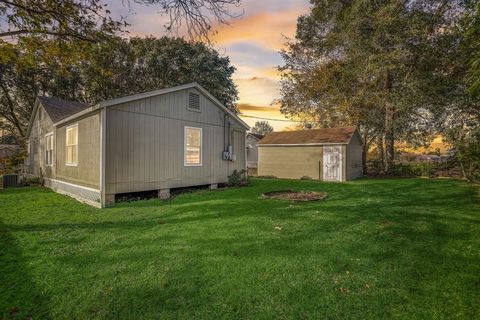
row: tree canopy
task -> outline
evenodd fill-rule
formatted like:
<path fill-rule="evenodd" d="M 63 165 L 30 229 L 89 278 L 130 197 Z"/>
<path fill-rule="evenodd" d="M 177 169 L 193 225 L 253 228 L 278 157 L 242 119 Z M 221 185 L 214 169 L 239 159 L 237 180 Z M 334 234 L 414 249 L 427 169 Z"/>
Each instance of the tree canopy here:
<path fill-rule="evenodd" d="M 462 18 L 473 11 L 472 1 L 422 0 L 380 0 L 376 1 L 358 0 L 347 1 L 335 0 L 312 1 L 312 11 L 298 19 L 296 37 L 287 44 L 287 49 L 282 53 L 286 63 L 278 69 L 283 73 L 280 104 L 282 112 L 291 117 L 295 117 L 318 126 L 357 125 L 363 135 L 366 153 L 371 142 L 375 141 L 380 148 L 385 165 L 384 170 L 389 172 L 393 163 L 395 141 L 401 140 L 416 144 L 425 143 L 437 129 L 436 124 L 444 123 L 444 117 L 453 108 L 469 106 L 476 109 L 478 105 L 467 96 L 465 57 L 470 54 L 471 42 L 462 42 L 463 36 L 461 29 Z"/>
<path fill-rule="evenodd" d="M 254 125 L 251 130 L 254 133 L 260 134 L 265 136 L 274 131 L 274 128 L 270 125 L 268 121 L 256 121 Z"/>
<path fill-rule="evenodd" d="M 10 37 L 17 37 L 23 35 L 51 36 L 64 39 L 71 38 L 96 42 L 104 40 L 105 36 L 112 35 L 124 30 L 128 23 L 122 18 L 113 17 L 107 5 L 104 0 L 0 0 L 0 20 L 4 23 L 0 24 L 0 39 Z M 240 5 L 241 0 L 131 0 L 133 2 L 142 5 L 154 6 L 157 11 L 169 18 L 169 22 L 165 27 L 167 31 L 178 31 L 182 25 L 186 25 L 186 30 L 191 39 L 208 39 L 211 32 L 213 24 L 228 24 L 230 19 L 239 16 L 230 10 Z M 130 0 L 121 1 L 122 5 L 130 5 Z"/>
<path fill-rule="evenodd" d="M 101 43 L 92 43 L 83 41 L 47 40 L 35 37 L 21 37 L 17 43 L 0 43 L 0 114 L 5 120 L 0 123 L 8 131 L 23 136 L 31 114 L 36 96 L 47 95 L 74 101 L 86 102 L 92 104 L 100 101 L 196 81 L 203 86 L 228 107 L 236 112 L 235 103 L 238 93 L 232 78 L 235 69 L 230 63 L 229 59 L 203 43 L 191 42 L 178 38 L 138 38 L 124 39 L 116 37 Z"/>

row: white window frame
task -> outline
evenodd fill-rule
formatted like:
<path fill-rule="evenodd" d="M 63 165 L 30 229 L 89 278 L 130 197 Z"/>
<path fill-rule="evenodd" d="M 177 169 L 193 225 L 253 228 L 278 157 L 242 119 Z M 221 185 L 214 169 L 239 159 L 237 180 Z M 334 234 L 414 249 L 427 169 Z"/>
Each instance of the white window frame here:
<path fill-rule="evenodd" d="M 31 149 L 30 139 L 28 139 L 27 142 L 27 155 L 25 164 L 28 166 L 29 165 L 30 165 Z"/>
<path fill-rule="evenodd" d="M 66 166 L 77 166 L 78 164 L 78 159 L 79 155 L 78 148 L 78 130 L 78 124 L 76 124 L 66 127 L 65 136 L 65 152 L 66 152 L 65 156 Z M 71 146 L 76 146 L 76 151 L 77 149 L 76 156 L 76 160 L 77 161 L 68 163 L 68 147 L 70 147 Z M 76 135 L 77 133 L 76 141 L 76 145 L 73 144 L 69 145 L 68 144 L 68 131 L 74 128 L 75 128 L 76 128 Z"/>
<path fill-rule="evenodd" d="M 202 166 L 203 164 L 203 129 L 199 127 L 184 126 L 184 166 L 189 166 L 187 167 L 196 166 Z M 189 130 L 190 129 L 200 130 L 200 148 L 199 146 L 200 151 L 200 163 L 191 164 L 193 163 L 187 163 L 187 130 Z"/>
<path fill-rule="evenodd" d="M 54 158 L 54 153 L 55 145 L 53 132 L 52 132 L 45 134 L 45 155 L 44 159 L 45 161 L 45 165 L 51 167 L 53 166 L 54 161 L 53 156 Z M 50 137 L 51 139 L 51 149 L 49 149 L 49 145 L 48 141 Z M 48 155 L 49 150 L 51 152 L 49 160 Z M 49 164 L 48 160 L 52 161 Z"/>

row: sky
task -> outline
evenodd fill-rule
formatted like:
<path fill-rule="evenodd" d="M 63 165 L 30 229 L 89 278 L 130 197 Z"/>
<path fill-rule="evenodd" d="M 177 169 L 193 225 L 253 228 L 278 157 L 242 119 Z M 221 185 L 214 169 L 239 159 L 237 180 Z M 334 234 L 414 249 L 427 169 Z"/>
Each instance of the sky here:
<path fill-rule="evenodd" d="M 238 106 L 240 110 L 242 119 L 251 126 L 257 121 L 262 120 L 254 117 L 273 119 L 280 119 L 280 121 L 267 120 L 273 126 L 275 131 L 288 130 L 295 127 L 295 123 L 289 121 L 279 112 L 279 108 L 271 103 L 279 97 L 279 84 L 280 76 L 274 67 L 282 64 L 282 59 L 279 52 L 284 46 L 286 39 L 294 36 L 298 16 L 308 12 L 309 6 L 309 0 L 243 0 L 240 8 L 233 8 L 233 13 L 242 14 L 227 26 L 215 26 L 217 33 L 213 38 L 213 45 L 221 54 L 229 57 L 231 62 L 237 69 L 233 77 L 239 91 L 239 97 Z M 129 23 L 129 34 L 133 36 L 161 36 L 166 35 L 164 26 L 167 18 L 161 15 L 155 6 L 142 6 L 131 3 L 130 7 L 122 1 L 116 0 L 109 0 L 109 9 L 115 14 L 124 16 Z"/>

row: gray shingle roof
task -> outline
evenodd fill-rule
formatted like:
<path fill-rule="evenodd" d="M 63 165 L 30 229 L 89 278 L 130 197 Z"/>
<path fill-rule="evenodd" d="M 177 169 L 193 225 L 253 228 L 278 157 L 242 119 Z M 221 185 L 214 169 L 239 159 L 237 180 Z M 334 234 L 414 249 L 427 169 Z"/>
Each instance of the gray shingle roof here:
<path fill-rule="evenodd" d="M 51 119 L 53 123 L 57 122 L 68 117 L 85 109 L 89 107 L 89 105 L 84 103 L 77 102 L 64 100 L 61 99 L 42 96 L 39 96 L 38 99 L 41 104 Z"/>

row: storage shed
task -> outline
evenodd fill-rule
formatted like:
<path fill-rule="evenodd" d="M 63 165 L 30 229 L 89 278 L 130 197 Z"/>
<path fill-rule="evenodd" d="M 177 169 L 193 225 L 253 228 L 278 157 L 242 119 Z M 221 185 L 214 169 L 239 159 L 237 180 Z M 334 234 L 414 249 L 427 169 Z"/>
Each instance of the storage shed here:
<path fill-rule="evenodd" d="M 362 161 L 362 138 L 355 127 L 342 127 L 340 128 L 329 128 L 297 131 L 273 132 L 258 142 L 258 176 L 274 176 L 280 178 L 299 179 L 306 178 L 330 181 L 347 181 L 363 176 Z"/>

